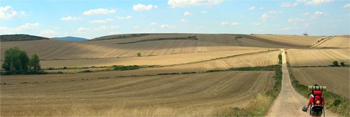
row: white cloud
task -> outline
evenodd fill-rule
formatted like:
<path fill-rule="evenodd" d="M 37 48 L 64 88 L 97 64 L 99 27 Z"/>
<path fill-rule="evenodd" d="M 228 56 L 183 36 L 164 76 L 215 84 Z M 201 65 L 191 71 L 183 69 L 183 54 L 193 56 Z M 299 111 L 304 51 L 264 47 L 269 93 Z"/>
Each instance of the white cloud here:
<path fill-rule="evenodd" d="M 232 26 L 237 26 L 241 24 L 237 22 L 236 22 L 231 23 Z"/>
<path fill-rule="evenodd" d="M 89 28 L 81 27 L 76 31 L 78 32 L 82 32 L 90 30 Z"/>
<path fill-rule="evenodd" d="M 221 25 L 224 26 L 229 25 L 229 22 L 221 22 Z"/>
<path fill-rule="evenodd" d="M 97 29 L 102 30 L 107 30 L 109 28 L 106 26 L 101 26 Z"/>
<path fill-rule="evenodd" d="M 26 24 L 16 27 L 13 28 L 5 27 L 0 26 L 0 34 L 12 34 L 27 33 L 37 33 L 36 31 L 40 30 L 39 29 L 40 24 L 38 23 L 26 23 Z"/>
<path fill-rule="evenodd" d="M 177 28 L 175 26 L 171 26 L 166 24 L 164 24 L 159 27 L 164 28 L 172 29 L 170 28 Z"/>
<path fill-rule="evenodd" d="M 139 27 L 140 26 L 135 26 L 132 28 L 138 29 Z"/>
<path fill-rule="evenodd" d="M 323 15 L 324 13 L 320 11 L 315 11 L 314 14 L 317 15 Z"/>
<path fill-rule="evenodd" d="M 68 21 L 81 20 L 83 18 L 77 17 L 68 16 L 66 17 L 62 17 L 61 20 Z"/>
<path fill-rule="evenodd" d="M 205 29 L 205 27 L 203 26 L 200 26 L 195 28 L 199 29 Z"/>
<path fill-rule="evenodd" d="M 133 17 L 129 15 L 130 16 L 122 17 L 118 17 L 116 18 L 122 20 L 127 19 L 131 19 Z"/>
<path fill-rule="evenodd" d="M 113 9 L 107 10 L 109 9 L 98 8 L 100 9 L 92 9 L 88 11 L 83 12 L 84 15 L 102 15 L 109 14 L 117 12 Z"/>
<path fill-rule="evenodd" d="M 38 34 L 41 36 L 50 37 L 57 36 L 60 34 L 58 32 L 51 30 L 45 30 L 43 31 L 42 31 Z"/>
<path fill-rule="evenodd" d="M 309 23 L 305 23 L 305 26 L 309 26 L 310 24 Z"/>
<path fill-rule="evenodd" d="M 7 19 L 15 17 L 19 17 L 20 15 L 24 15 L 25 13 L 24 11 L 20 11 L 19 13 L 16 11 L 10 6 L 6 6 L 4 7 L 0 7 L 0 19 Z"/>
<path fill-rule="evenodd" d="M 104 20 L 95 20 L 89 22 L 91 23 L 106 23 L 110 21 L 113 21 L 113 19 L 108 19 Z"/>
<path fill-rule="evenodd" d="M 202 14 L 204 14 L 208 12 L 209 11 L 201 11 Z"/>
<path fill-rule="evenodd" d="M 254 10 L 256 8 L 254 7 L 250 7 L 249 10 Z"/>
<path fill-rule="evenodd" d="M 268 21 L 266 20 L 270 17 L 266 14 L 263 14 L 261 17 L 261 19 L 264 21 Z"/>
<path fill-rule="evenodd" d="M 270 11 L 267 13 L 272 14 L 280 14 L 284 12 L 282 11 Z"/>
<path fill-rule="evenodd" d="M 328 16 L 328 15 L 320 11 L 316 11 L 310 16 L 311 18 L 311 20 L 318 19 L 322 17 Z"/>
<path fill-rule="evenodd" d="M 306 12 L 302 15 L 306 16 L 311 15 L 307 12 Z"/>
<path fill-rule="evenodd" d="M 211 6 L 219 4 L 221 4 L 223 0 L 168 0 L 168 5 L 169 5 L 174 8 L 177 7 L 182 7 L 197 6 Z"/>
<path fill-rule="evenodd" d="M 282 2 L 280 6 L 283 7 L 288 7 L 297 6 L 298 4 L 298 2 L 293 3 L 287 2 Z"/>
<path fill-rule="evenodd" d="M 307 0 L 302 0 L 302 2 L 303 2 L 307 5 L 316 5 L 327 4 L 332 2 L 335 0 L 309 0 L 311 1 Z"/>
<path fill-rule="evenodd" d="M 350 4 L 347 4 L 342 7 L 344 8 L 350 8 Z"/>
<path fill-rule="evenodd" d="M 233 26 L 237 26 L 241 24 L 237 22 L 231 22 L 233 23 L 227 22 L 221 22 L 222 27 L 223 26 L 232 25 Z"/>
<path fill-rule="evenodd" d="M 150 4 L 146 6 L 147 5 L 140 4 L 135 5 L 133 6 L 133 10 L 138 11 L 147 11 L 152 9 L 153 7 L 154 9 L 159 8 L 155 5 Z"/>
<path fill-rule="evenodd" d="M 191 16 L 193 14 L 191 13 L 187 11 L 187 12 L 184 13 L 185 16 Z"/>
<path fill-rule="evenodd" d="M 153 22 L 149 24 L 152 26 L 158 25 L 158 23 L 157 23 Z"/>
<path fill-rule="evenodd" d="M 3 34 L 12 34 L 13 33 L 11 28 L 5 27 L 0 26 L 0 35 Z"/>
<path fill-rule="evenodd" d="M 109 27 L 112 29 L 115 29 L 121 27 L 117 25 L 113 25 Z"/>
<path fill-rule="evenodd" d="M 260 26 L 262 24 L 258 23 L 252 23 L 252 25 L 256 26 Z"/>
<path fill-rule="evenodd" d="M 284 27 L 286 28 L 282 28 L 281 30 L 286 30 L 284 31 L 292 30 L 300 29 L 297 27 Z"/>
<path fill-rule="evenodd" d="M 292 18 L 287 21 L 289 22 L 299 22 L 304 21 L 304 19 L 298 18 Z"/>
<path fill-rule="evenodd" d="M 180 22 L 187 22 L 189 21 L 185 19 L 181 19 Z"/>
<path fill-rule="evenodd" d="M 16 33 L 18 31 L 24 31 L 28 30 L 39 29 L 38 27 L 41 25 L 38 23 L 27 23 L 25 24 L 15 28 Z"/>

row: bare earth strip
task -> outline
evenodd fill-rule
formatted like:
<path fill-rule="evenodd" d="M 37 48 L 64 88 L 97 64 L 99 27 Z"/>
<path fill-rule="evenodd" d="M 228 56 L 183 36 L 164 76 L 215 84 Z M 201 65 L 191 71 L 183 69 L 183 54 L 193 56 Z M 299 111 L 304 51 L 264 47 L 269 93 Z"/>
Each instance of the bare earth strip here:
<path fill-rule="evenodd" d="M 290 116 L 297 117 L 295 116 L 302 117 L 309 116 L 308 112 L 306 113 L 302 111 L 301 112 L 301 108 L 307 104 L 308 100 L 295 91 L 291 83 L 288 70 L 286 63 L 286 55 L 283 49 L 282 56 L 282 70 L 283 74 L 282 79 L 282 88 L 280 94 L 278 95 L 269 111 L 267 116 L 276 117 L 292 117 Z M 326 111 L 326 115 L 329 116 L 339 116 L 327 110 Z"/>
<path fill-rule="evenodd" d="M 293 68 L 293 73 L 295 77 L 301 84 L 308 85 L 313 85 L 317 83 L 318 85 L 327 86 L 328 90 L 336 93 L 347 98 L 349 98 L 350 94 L 349 81 L 350 83 L 349 74 L 349 68 Z"/>
<path fill-rule="evenodd" d="M 41 82 L 46 79 L 41 79 L 40 83 L 34 84 L 1 85 L 1 115 L 4 116 L 69 116 L 158 116 L 214 116 L 222 111 L 235 107 L 244 108 L 256 94 L 265 92 L 273 87 L 274 81 L 273 79 L 274 71 L 261 71 L 243 72 L 231 71 L 229 72 L 203 73 L 201 74 L 176 75 L 144 77 L 115 78 L 107 79 L 80 80 L 54 83 L 49 83 Z M 9 81 L 14 79 L 5 79 Z M 21 77 L 22 80 L 27 78 Z"/>

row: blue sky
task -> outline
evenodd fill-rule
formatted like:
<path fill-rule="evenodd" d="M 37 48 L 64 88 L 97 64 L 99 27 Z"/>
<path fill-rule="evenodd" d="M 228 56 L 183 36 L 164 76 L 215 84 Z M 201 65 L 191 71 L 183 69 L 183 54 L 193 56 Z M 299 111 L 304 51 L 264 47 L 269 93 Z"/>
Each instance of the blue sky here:
<path fill-rule="evenodd" d="M 220 33 L 243 34 L 287 34 L 300 35 L 306 32 L 310 35 L 341 35 L 350 33 L 350 0 L 290 0 L 286 1 L 272 0 L 0 0 L 0 34 L 27 34 L 44 36 L 48 37 L 65 36 L 74 36 L 87 38 L 91 39 L 96 37 L 113 34 L 134 33 Z"/>

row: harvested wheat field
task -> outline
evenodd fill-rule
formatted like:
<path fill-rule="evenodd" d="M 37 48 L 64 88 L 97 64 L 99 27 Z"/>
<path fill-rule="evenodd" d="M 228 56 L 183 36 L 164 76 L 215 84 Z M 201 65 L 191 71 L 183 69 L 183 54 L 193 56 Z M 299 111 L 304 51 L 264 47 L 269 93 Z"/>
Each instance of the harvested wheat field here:
<path fill-rule="evenodd" d="M 249 105 L 249 101 L 258 94 L 266 91 L 272 88 L 274 82 L 273 78 L 274 72 L 270 71 L 252 72 L 239 72 L 233 71 L 231 72 L 222 72 L 182 75 L 178 75 L 143 77 L 118 78 L 68 81 L 56 83 L 48 82 L 42 82 L 46 79 L 41 79 L 40 83 L 32 84 L 1 85 L 1 115 L 4 116 L 33 116 L 69 116 L 73 115 L 78 116 L 172 116 L 214 116 L 226 109 L 237 107 L 243 108 Z M 11 80 L 6 78 L 1 81 Z M 21 77 L 22 80 L 27 78 Z"/>
<path fill-rule="evenodd" d="M 153 56 L 139 57 L 117 58 L 112 58 L 90 59 L 83 59 L 61 60 L 46 60 L 41 62 L 41 66 L 44 68 L 51 67 L 59 68 L 57 67 L 80 67 L 101 66 L 123 65 L 163 65 L 180 64 L 192 62 L 208 60 L 225 57 L 250 53 L 262 52 L 263 51 L 268 51 L 268 49 L 254 48 L 247 48 L 241 47 L 243 48 L 237 48 L 233 50 L 228 51 L 212 52 L 190 53 L 179 54 L 165 55 Z"/>
<path fill-rule="evenodd" d="M 338 61 L 338 63 L 343 62 L 347 64 L 349 64 L 350 58 L 350 50 L 348 49 L 292 49 L 287 51 L 288 53 L 287 55 L 290 65 L 295 66 L 323 66 L 332 65 L 333 63 L 333 61 Z"/>
<path fill-rule="evenodd" d="M 136 58 L 120 59 L 109 59 L 112 60 L 126 60 L 124 63 L 120 62 L 121 65 L 134 65 L 132 64 L 127 64 L 132 62 L 137 65 L 156 65 L 152 63 L 158 63 L 165 62 L 162 64 L 157 64 L 161 66 L 150 68 L 145 68 L 137 70 L 134 72 L 129 73 L 129 71 L 121 72 L 116 73 L 119 75 L 123 74 L 124 75 L 143 75 L 148 74 L 171 73 L 194 72 L 201 72 L 211 70 L 224 70 L 232 68 L 248 67 L 269 66 L 278 64 L 278 55 L 281 51 L 259 51 L 257 52 L 247 53 L 235 55 L 225 56 L 218 58 L 208 59 L 195 61 L 181 62 L 176 63 L 178 59 L 186 61 L 186 60 L 194 60 L 198 57 L 194 57 L 191 59 L 188 57 L 180 58 L 176 57 L 167 59 L 167 57 L 161 57 L 165 59 L 142 59 L 147 57 Z M 45 70 L 48 72 L 58 72 L 71 73 L 75 73 L 83 71 L 88 69 L 62 69 L 58 70 Z M 70 63 L 73 65 L 78 65 L 77 61 L 73 60 L 57 60 L 61 62 L 51 62 L 52 63 L 58 66 L 63 67 L 62 65 L 72 66 L 63 62 L 65 61 L 76 61 Z M 112 68 L 105 67 L 103 68 L 87 68 L 92 71 L 96 71 L 111 70 Z M 87 65 L 96 65 L 94 60 L 80 60 Z M 159 55 L 154 57 L 148 57 L 151 58 L 161 58 Z M 188 54 L 191 55 L 197 55 L 195 54 Z M 47 61 L 43 61 L 44 64 Z M 57 63 L 62 63 L 58 65 Z M 221 51 L 224 53 L 226 52 Z M 113 63 L 113 61 L 110 62 Z M 85 64 L 80 64 L 83 65 Z M 109 64 L 104 64 L 107 65 Z"/>
<path fill-rule="evenodd" d="M 334 92 L 338 94 L 347 98 L 350 98 L 350 92 L 349 81 L 350 83 L 349 74 L 349 68 L 293 68 L 293 73 L 296 79 L 302 84 L 307 85 L 305 86 L 317 84 L 323 86 L 327 86 L 328 91 Z"/>
<path fill-rule="evenodd" d="M 318 47 L 326 47 L 341 48 L 349 48 L 350 44 L 350 39 L 349 35 L 345 36 L 337 36 L 330 39 L 319 45 Z"/>

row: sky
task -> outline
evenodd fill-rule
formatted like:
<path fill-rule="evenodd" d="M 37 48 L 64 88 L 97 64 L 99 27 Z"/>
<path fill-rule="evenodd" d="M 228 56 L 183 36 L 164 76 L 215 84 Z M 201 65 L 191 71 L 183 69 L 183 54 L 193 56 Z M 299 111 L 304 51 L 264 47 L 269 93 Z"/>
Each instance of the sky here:
<path fill-rule="evenodd" d="M 56 37 L 73 36 L 91 39 L 102 36 L 117 34 L 142 33 L 196 33 L 225 34 L 277 34 L 300 35 L 307 33 L 314 36 L 339 35 L 350 34 L 350 0 L 0 0 L 0 35 L 5 34 L 27 34 L 48 37 Z"/>

